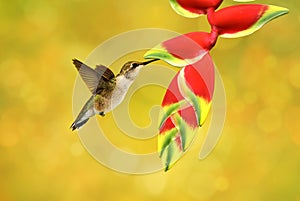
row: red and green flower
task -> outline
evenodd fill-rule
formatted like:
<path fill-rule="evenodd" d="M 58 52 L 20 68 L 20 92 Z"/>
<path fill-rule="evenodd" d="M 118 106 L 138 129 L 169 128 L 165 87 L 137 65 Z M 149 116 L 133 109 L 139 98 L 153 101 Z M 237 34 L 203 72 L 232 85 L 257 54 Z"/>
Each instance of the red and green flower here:
<path fill-rule="evenodd" d="M 258 30 L 264 25 L 268 22 L 278 17 L 287 13 L 288 9 L 276 6 L 269 5 L 255 4 L 248 4 L 244 5 L 229 6 L 218 11 L 212 13 L 208 16 L 208 20 L 212 27 L 217 32 L 219 36 L 226 38 L 234 38 L 249 35 Z"/>
<path fill-rule="evenodd" d="M 206 15 L 211 26 L 211 32 L 209 33 L 196 31 L 178 36 L 165 41 L 148 51 L 144 56 L 146 59 L 160 59 L 174 66 L 182 68 L 172 80 L 165 94 L 162 104 L 162 110 L 159 121 L 158 150 L 159 154 L 162 159 L 165 169 L 168 170 L 178 161 L 187 150 L 191 144 L 197 132 L 198 127 L 202 126 L 208 115 L 211 107 L 214 90 L 214 65 L 209 53 L 216 43 L 218 37 L 233 38 L 245 36 L 253 33 L 258 30 L 268 22 L 278 17 L 287 13 L 288 9 L 276 6 L 257 4 L 251 4 L 230 6 L 216 11 L 223 0 L 170 0 L 172 8 L 179 14 L 185 17 L 192 18 L 198 17 L 201 15 Z"/>
<path fill-rule="evenodd" d="M 150 50 L 143 56 L 148 59 L 155 58 L 160 59 L 174 66 L 181 67 L 194 64 L 203 58 L 215 44 L 216 42 L 216 36 L 214 33 L 198 32 L 193 32 L 184 34 L 163 42 Z"/>
<path fill-rule="evenodd" d="M 195 18 L 207 13 L 209 9 L 213 9 L 213 10 L 217 9 L 222 2 L 224 0 L 170 0 L 170 3 L 175 12 L 185 17 L 191 18 Z"/>
<path fill-rule="evenodd" d="M 165 168 L 167 170 L 180 158 L 190 145 L 196 135 L 198 127 L 203 125 L 209 113 L 214 90 L 214 64 L 209 54 L 206 54 L 202 59 L 193 65 L 189 65 L 180 70 L 173 79 L 168 88 L 162 103 L 162 111 L 160 115 L 159 126 L 158 146 L 158 150 L 164 162 Z"/>

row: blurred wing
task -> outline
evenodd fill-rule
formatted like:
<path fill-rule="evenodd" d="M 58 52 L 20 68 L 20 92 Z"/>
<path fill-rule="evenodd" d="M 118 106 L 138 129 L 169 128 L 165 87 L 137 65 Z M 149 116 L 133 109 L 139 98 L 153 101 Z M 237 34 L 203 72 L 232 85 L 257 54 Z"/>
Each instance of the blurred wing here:
<path fill-rule="evenodd" d="M 174 78 L 168 88 L 162 103 L 163 110 L 160 116 L 158 143 L 158 150 L 162 159 L 166 171 L 170 169 L 184 154 L 191 144 L 197 133 L 197 128 L 205 122 L 211 107 L 211 102 L 214 90 L 214 65 L 208 53 L 202 60 L 192 65 L 187 66 L 181 69 Z"/>
<path fill-rule="evenodd" d="M 74 58 L 73 63 L 77 69 L 82 79 L 85 83 L 89 89 L 93 94 L 96 93 L 97 88 L 101 80 L 104 82 L 109 81 L 112 76 L 114 77 L 113 73 L 107 68 L 103 66 L 98 66 L 95 70 L 86 65 L 80 61 Z"/>
<path fill-rule="evenodd" d="M 106 66 L 102 65 L 96 65 L 95 71 L 99 73 L 101 75 L 108 80 L 109 80 L 115 77 L 114 73 L 108 68 Z"/>

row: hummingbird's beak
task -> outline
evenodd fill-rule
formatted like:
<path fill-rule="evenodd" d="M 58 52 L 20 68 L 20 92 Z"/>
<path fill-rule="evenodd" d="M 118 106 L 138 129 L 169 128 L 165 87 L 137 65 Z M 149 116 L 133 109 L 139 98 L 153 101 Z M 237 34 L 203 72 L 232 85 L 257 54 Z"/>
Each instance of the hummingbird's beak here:
<path fill-rule="evenodd" d="M 140 65 L 144 65 L 144 66 L 156 61 L 160 60 L 158 59 L 154 59 L 140 63 Z"/>

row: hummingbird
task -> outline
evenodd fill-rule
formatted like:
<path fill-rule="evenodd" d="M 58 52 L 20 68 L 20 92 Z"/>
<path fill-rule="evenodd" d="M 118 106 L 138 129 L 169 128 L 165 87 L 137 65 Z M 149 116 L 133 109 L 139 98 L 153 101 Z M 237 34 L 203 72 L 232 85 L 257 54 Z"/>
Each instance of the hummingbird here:
<path fill-rule="evenodd" d="M 137 77 L 141 68 L 159 59 L 154 59 L 147 61 L 142 62 L 134 61 L 130 61 L 124 64 L 119 73 L 115 76 L 113 72 L 107 67 L 103 65 L 97 65 L 95 69 L 92 68 L 87 65 L 76 59 L 73 59 L 73 63 L 80 75 L 80 76 L 85 83 L 92 94 L 81 110 L 74 122 L 71 126 L 72 131 L 78 129 L 84 125 L 90 118 L 97 114 L 103 116 L 112 110 L 120 104 L 123 100 L 129 88 Z"/>

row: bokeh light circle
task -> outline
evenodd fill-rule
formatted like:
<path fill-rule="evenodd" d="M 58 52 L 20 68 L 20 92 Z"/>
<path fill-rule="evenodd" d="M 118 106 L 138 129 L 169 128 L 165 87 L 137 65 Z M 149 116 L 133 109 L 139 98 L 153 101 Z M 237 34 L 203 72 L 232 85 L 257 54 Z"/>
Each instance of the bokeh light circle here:
<path fill-rule="evenodd" d="M 141 154 L 129 152 L 113 144 L 107 136 L 115 134 L 105 132 L 101 123 L 101 117 L 98 122 L 96 117 L 92 117 L 89 122 L 78 131 L 78 134 L 82 143 L 90 154 L 101 164 L 115 171 L 128 174 L 146 174 L 155 172 L 164 169 L 156 151 Z M 136 124 L 131 118 L 129 108 L 130 99 L 135 93 L 135 92 L 148 86 L 158 86 L 166 89 L 172 79 L 175 75 L 176 71 L 166 64 L 165 65 L 152 63 L 151 67 L 144 67 L 139 76 L 140 79 L 133 83 L 125 99 L 116 109 L 111 112 L 112 117 L 118 129 L 128 137 L 140 140 L 141 146 L 145 140 L 153 138 L 157 135 L 157 118 L 159 111 L 160 101 L 150 109 L 149 113 L 151 121 L 149 125 L 142 127 Z M 98 64 L 102 64 L 109 66 L 121 58 L 131 53 L 139 51 L 145 51 L 164 41 L 181 34 L 172 31 L 161 29 L 139 29 L 120 34 L 100 44 L 87 58 L 84 62 L 91 66 Z M 222 132 L 225 119 L 226 107 L 226 102 L 224 86 L 220 74 L 216 68 L 215 93 L 212 108 L 212 113 L 210 121 L 210 126 L 207 132 L 207 135 L 200 152 L 199 158 L 204 159 L 214 148 Z M 75 115 L 77 115 L 84 103 L 91 95 L 82 81 L 78 78 L 74 88 L 73 99 L 73 110 Z M 144 61 L 142 57 L 133 59 L 139 61 Z M 122 66 L 118 66 L 119 69 L 114 70 L 116 73 Z"/>

